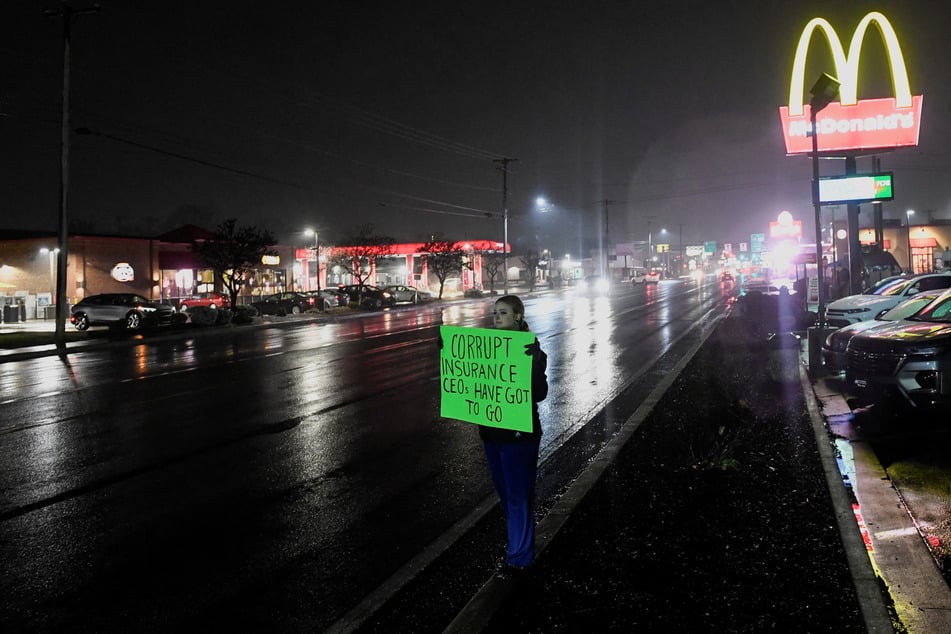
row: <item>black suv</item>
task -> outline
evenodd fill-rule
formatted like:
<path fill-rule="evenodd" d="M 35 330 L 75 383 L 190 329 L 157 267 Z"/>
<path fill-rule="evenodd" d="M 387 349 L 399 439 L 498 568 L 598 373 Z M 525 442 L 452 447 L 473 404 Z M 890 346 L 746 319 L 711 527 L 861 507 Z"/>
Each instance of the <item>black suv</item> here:
<path fill-rule="evenodd" d="M 349 302 L 351 306 L 358 306 L 368 309 L 380 309 L 388 306 L 392 306 L 396 303 L 393 295 L 386 291 L 375 286 L 369 285 L 343 285 L 338 288 L 349 297 Z"/>
<path fill-rule="evenodd" d="M 137 294 L 131 293 L 111 293 L 88 296 L 72 307 L 70 321 L 77 329 L 83 331 L 94 325 L 124 326 L 127 330 L 135 330 L 148 326 L 168 325 L 172 323 L 174 307 L 157 303 Z"/>
<path fill-rule="evenodd" d="M 866 399 L 905 402 L 913 406 L 951 406 L 951 290 L 947 290 L 915 315 L 882 327 L 855 334 L 848 342 L 846 375 L 847 385 Z"/>

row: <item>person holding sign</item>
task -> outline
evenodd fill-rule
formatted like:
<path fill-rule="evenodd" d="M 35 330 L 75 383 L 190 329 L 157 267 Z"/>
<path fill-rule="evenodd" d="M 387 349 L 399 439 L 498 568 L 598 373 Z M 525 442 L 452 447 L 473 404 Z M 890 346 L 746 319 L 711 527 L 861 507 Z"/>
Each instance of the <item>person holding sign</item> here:
<path fill-rule="evenodd" d="M 539 448 L 542 433 L 537 403 L 545 399 L 548 392 L 547 371 L 547 356 L 541 349 L 536 337 L 533 342 L 525 345 L 525 354 L 531 357 L 531 431 L 521 431 L 479 424 L 479 432 L 483 443 L 492 480 L 506 517 L 507 535 L 507 548 L 505 567 L 510 571 L 521 571 L 534 562 L 535 509 L 535 489 Z M 530 328 L 524 318 L 525 308 L 519 297 L 507 294 L 496 301 L 493 313 L 493 325 L 498 329 L 528 332 Z"/>

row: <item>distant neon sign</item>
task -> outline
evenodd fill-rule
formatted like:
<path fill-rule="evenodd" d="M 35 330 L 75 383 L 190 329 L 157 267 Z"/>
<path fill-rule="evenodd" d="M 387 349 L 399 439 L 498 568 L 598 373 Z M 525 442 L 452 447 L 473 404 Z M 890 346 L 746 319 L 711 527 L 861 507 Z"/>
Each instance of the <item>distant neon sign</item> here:
<path fill-rule="evenodd" d="M 802 238 L 802 220 L 793 220 L 787 223 L 774 221 L 769 223 L 769 232 L 770 238 Z"/>
<path fill-rule="evenodd" d="M 895 31 L 885 16 L 879 12 L 870 12 L 861 20 L 852 37 L 847 56 L 836 32 L 829 22 L 822 18 L 814 18 L 807 23 L 801 35 L 794 59 L 788 105 L 779 108 L 788 155 L 812 152 L 810 109 L 804 102 L 805 65 L 809 43 L 816 29 L 822 31 L 830 47 L 838 81 L 840 102 L 833 102 L 823 109 L 816 122 L 818 151 L 823 152 L 909 146 L 917 146 L 919 137 L 922 97 L 912 95 L 902 52 Z M 894 98 L 857 100 L 858 67 L 862 44 L 868 26 L 876 25 L 882 37 L 891 69 Z"/>

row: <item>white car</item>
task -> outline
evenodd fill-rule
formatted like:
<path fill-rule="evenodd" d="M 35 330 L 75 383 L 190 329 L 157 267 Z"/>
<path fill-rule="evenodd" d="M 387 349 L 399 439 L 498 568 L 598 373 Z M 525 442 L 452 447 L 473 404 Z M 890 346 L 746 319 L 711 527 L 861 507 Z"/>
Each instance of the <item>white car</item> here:
<path fill-rule="evenodd" d="M 858 322 L 870 320 L 883 311 L 891 309 L 918 292 L 951 288 L 951 272 L 937 273 L 900 276 L 891 282 L 877 287 L 868 294 L 851 295 L 829 303 L 825 312 L 826 322 L 830 327 L 840 328 Z"/>
<path fill-rule="evenodd" d="M 427 291 L 421 290 L 411 286 L 401 285 L 389 285 L 382 289 L 394 297 L 397 303 L 416 303 L 432 300 L 432 294 Z"/>
<path fill-rule="evenodd" d="M 652 270 L 647 272 L 644 279 L 645 283 L 649 283 L 658 284 L 660 279 L 660 272 L 656 270 Z"/>

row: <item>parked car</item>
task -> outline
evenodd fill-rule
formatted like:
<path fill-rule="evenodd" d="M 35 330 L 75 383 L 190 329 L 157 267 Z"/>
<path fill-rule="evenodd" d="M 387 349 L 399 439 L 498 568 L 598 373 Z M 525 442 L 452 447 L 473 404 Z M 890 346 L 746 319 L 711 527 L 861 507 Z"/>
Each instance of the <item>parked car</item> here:
<path fill-rule="evenodd" d="M 72 307 L 70 321 L 77 330 L 83 331 L 94 325 L 122 326 L 130 330 L 171 324 L 174 307 L 154 302 L 140 295 L 131 293 L 110 293 L 90 296 L 83 299 Z"/>
<path fill-rule="evenodd" d="M 189 307 L 199 306 L 205 306 L 213 309 L 222 308 L 230 308 L 231 303 L 229 296 L 213 292 L 203 292 L 189 298 L 182 299 L 179 304 L 179 311 L 186 311 Z"/>
<path fill-rule="evenodd" d="M 322 289 L 319 291 L 310 291 L 305 294 L 311 297 L 315 298 L 315 307 L 322 310 L 329 308 L 334 308 L 342 306 L 346 306 L 349 302 L 349 297 L 344 293 L 336 289 Z"/>
<path fill-rule="evenodd" d="M 375 286 L 369 285 L 345 285 L 340 287 L 341 291 L 348 295 L 350 304 L 369 309 L 378 309 L 394 305 L 395 301 L 392 295 L 388 292 Z"/>
<path fill-rule="evenodd" d="M 874 329 L 893 325 L 897 321 L 907 319 L 918 314 L 935 299 L 941 295 L 943 291 L 925 291 L 915 295 L 894 307 L 884 311 L 870 320 L 860 322 L 839 328 L 828 335 L 823 343 L 822 350 L 823 365 L 832 372 L 843 372 L 847 366 L 847 346 L 852 337 L 861 332 L 869 332 Z"/>
<path fill-rule="evenodd" d="M 253 302 L 252 305 L 262 315 L 272 314 L 277 315 L 298 314 L 316 306 L 316 298 L 302 293 L 294 292 L 283 292 L 268 296 L 257 302 Z"/>
<path fill-rule="evenodd" d="M 849 342 L 847 352 L 846 384 L 868 400 L 902 403 L 916 407 L 951 406 L 951 290 L 947 290 L 915 315 L 890 326 L 856 334 Z"/>
<path fill-rule="evenodd" d="M 951 272 L 936 273 L 901 276 L 891 282 L 877 287 L 869 294 L 852 295 L 833 301 L 826 306 L 825 320 L 829 325 L 837 328 L 863 321 L 869 320 L 884 310 L 892 308 L 918 292 L 951 288 Z"/>
<path fill-rule="evenodd" d="M 644 282 L 649 283 L 658 284 L 660 280 L 660 271 L 656 270 L 649 270 L 645 275 Z"/>
<path fill-rule="evenodd" d="M 431 292 L 420 290 L 412 286 L 400 285 L 390 285 L 383 287 L 383 291 L 390 293 L 396 303 L 409 302 L 414 304 L 423 301 L 429 301 L 433 298 Z"/>
<path fill-rule="evenodd" d="M 759 293 L 765 295 L 778 296 L 784 286 L 790 294 L 794 293 L 793 285 L 785 282 L 785 280 L 781 281 L 774 281 L 764 278 L 747 278 L 741 285 L 739 293 L 741 296 L 751 293 Z"/>

